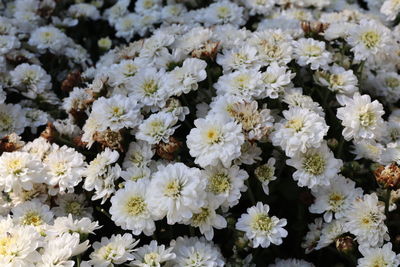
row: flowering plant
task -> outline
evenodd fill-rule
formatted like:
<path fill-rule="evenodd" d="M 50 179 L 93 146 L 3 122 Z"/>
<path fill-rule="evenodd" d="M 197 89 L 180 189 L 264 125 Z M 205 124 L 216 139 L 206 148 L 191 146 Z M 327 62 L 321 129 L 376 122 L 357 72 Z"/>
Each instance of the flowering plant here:
<path fill-rule="evenodd" d="M 400 266 L 400 213 L 396 203 L 400 198 L 400 0 L 215 0 L 92 0 L 3 0 L 0 6 L 0 266 L 39 267 L 178 266 L 305 266 Z"/>

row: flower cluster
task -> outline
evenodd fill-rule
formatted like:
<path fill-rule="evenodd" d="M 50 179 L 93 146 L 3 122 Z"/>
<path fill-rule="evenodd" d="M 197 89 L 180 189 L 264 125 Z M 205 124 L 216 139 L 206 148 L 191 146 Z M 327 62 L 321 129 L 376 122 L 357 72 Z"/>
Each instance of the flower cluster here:
<path fill-rule="evenodd" d="M 0 266 L 72 267 L 155 266 L 177 267 L 202 266 L 326 266 L 327 262 L 343 266 L 400 266 L 400 213 L 396 205 L 400 194 L 400 0 L 233 0 L 119 0 L 115 1 L 43 0 L 4 0 L 0 5 Z"/>

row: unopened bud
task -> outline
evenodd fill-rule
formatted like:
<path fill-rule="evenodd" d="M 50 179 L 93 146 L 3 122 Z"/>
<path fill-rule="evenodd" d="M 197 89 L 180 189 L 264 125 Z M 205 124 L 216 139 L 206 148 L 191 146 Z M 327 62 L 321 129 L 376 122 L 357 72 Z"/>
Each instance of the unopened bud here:
<path fill-rule="evenodd" d="M 345 254 L 348 254 L 353 252 L 355 247 L 355 243 L 352 237 L 348 236 L 343 236 L 338 238 L 337 238 L 335 243 L 338 251 Z"/>

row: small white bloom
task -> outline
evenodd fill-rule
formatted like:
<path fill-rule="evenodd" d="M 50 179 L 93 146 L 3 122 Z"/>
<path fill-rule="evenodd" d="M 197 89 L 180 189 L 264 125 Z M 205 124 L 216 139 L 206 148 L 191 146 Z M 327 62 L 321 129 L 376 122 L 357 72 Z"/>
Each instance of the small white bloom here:
<path fill-rule="evenodd" d="M 271 243 L 276 245 L 280 245 L 283 241 L 281 239 L 287 236 L 288 232 L 283 228 L 287 223 L 286 219 L 280 219 L 274 216 L 270 217 L 268 213 L 269 211 L 269 206 L 261 202 L 257 202 L 256 206 L 253 206 L 247 209 L 247 213 L 241 215 L 236 224 L 236 229 L 245 232 L 246 236 L 252 241 L 254 249 L 259 246 L 265 248 L 269 247 Z"/>

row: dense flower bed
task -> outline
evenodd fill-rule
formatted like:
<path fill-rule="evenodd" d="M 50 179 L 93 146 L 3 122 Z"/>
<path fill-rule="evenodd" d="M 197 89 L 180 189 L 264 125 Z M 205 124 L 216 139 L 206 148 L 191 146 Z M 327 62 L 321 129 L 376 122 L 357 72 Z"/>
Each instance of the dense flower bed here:
<path fill-rule="evenodd" d="M 92 0 L 3 0 L 0 7 L 0 266 L 26 267 L 33 266 L 100 266 L 204 266 L 332 266 L 395 267 L 400 265 L 400 214 L 395 203 L 400 197 L 400 29 L 400 0 L 347 1 L 343 0 L 236 0 L 232 1 L 186 0 Z"/>

